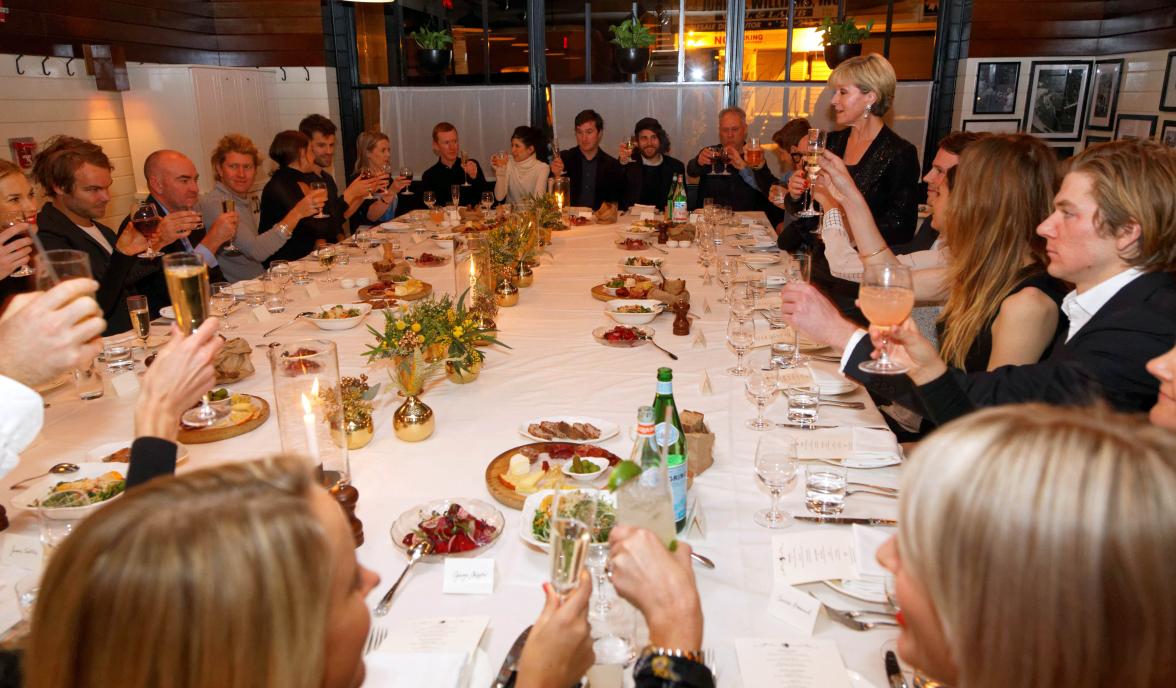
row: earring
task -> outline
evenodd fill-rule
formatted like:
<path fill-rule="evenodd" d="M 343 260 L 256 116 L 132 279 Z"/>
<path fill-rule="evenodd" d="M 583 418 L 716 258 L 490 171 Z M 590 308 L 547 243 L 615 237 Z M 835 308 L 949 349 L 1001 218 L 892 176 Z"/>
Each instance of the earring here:
<path fill-rule="evenodd" d="M 864 110 L 863 119 L 868 119 L 868 118 L 872 111 L 872 104 L 867 104 L 867 105 Z"/>

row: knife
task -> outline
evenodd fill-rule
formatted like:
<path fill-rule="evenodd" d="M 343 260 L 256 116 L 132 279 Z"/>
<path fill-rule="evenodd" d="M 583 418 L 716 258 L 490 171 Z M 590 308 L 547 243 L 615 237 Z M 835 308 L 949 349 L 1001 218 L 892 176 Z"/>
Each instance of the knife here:
<path fill-rule="evenodd" d="M 497 675 L 493 688 L 505 688 L 513 684 L 514 675 L 517 667 L 518 661 L 525 645 L 532 627 L 530 625 L 520 633 L 516 639 L 501 666 Z"/>
<path fill-rule="evenodd" d="M 888 678 L 889 684 L 891 688 L 907 688 L 907 684 L 901 670 L 895 654 L 893 651 L 888 650 L 885 655 L 885 666 Z"/>
<path fill-rule="evenodd" d="M 897 520 L 869 517 L 814 516 L 802 515 L 794 515 L 795 520 L 806 522 L 841 525 L 847 525 L 851 524 L 877 526 L 897 526 Z"/>

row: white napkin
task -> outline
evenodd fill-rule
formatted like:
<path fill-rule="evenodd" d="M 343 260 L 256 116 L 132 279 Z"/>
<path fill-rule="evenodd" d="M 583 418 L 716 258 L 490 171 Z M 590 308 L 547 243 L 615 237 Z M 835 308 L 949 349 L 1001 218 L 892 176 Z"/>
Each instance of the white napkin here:
<path fill-rule="evenodd" d="M 373 688 L 416 688 L 427 685 L 431 688 L 463 688 L 462 675 L 467 663 L 467 653 L 396 653 L 377 650 L 364 657 L 367 671 L 364 685 Z"/>
<path fill-rule="evenodd" d="M 652 213 L 656 212 L 656 208 L 654 206 L 641 204 L 635 204 L 628 209 L 630 215 L 640 216 L 643 213 L 647 212 Z"/>
<path fill-rule="evenodd" d="M 489 622 L 489 617 L 479 616 L 429 618 L 400 621 L 391 629 L 388 637 L 379 648 L 366 656 L 367 676 L 364 685 L 383 688 L 415 688 L 419 686 L 434 688 L 464 688 L 469 682 L 472 657 Z"/>
<path fill-rule="evenodd" d="M 890 532 L 871 527 L 854 524 L 851 528 L 854 544 L 857 554 L 858 571 L 864 576 L 869 577 L 882 578 L 886 575 L 886 571 L 877 561 L 877 551 L 891 536 Z"/>
<path fill-rule="evenodd" d="M 818 367 L 814 367 L 810 365 L 808 368 L 811 374 L 813 380 L 818 386 L 822 395 L 836 395 L 850 392 L 857 388 L 858 384 L 847 378 L 838 371 L 828 371 Z"/>
<path fill-rule="evenodd" d="M 409 230 L 413 227 L 410 223 L 399 221 L 391 221 L 380 224 L 380 227 L 384 229 L 395 230 Z"/>

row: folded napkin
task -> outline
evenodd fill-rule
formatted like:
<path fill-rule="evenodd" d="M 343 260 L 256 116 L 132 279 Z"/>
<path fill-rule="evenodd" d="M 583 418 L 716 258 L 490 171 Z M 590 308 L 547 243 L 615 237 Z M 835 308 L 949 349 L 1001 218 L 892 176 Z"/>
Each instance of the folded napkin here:
<path fill-rule="evenodd" d="M 857 388 L 857 383 L 847 378 L 838 371 L 830 371 L 809 365 L 808 368 L 813 380 L 818 386 L 822 395 L 835 395 L 847 393 Z"/>
<path fill-rule="evenodd" d="M 640 216 L 643 213 L 648 212 L 652 213 L 656 212 L 656 208 L 654 206 L 641 204 L 634 204 L 627 210 L 630 215 Z"/>
<path fill-rule="evenodd" d="M 797 437 L 798 459 L 837 458 L 843 459 L 846 466 L 852 468 L 870 468 L 898 464 L 901 460 L 901 451 L 896 438 L 889 430 L 860 427 L 844 427 L 838 428 L 808 431 L 804 432 Z"/>
<path fill-rule="evenodd" d="M 365 662 L 367 671 L 364 686 L 383 688 L 418 688 L 422 686 L 433 688 L 464 688 L 463 677 L 467 664 L 467 653 L 416 653 L 390 652 L 379 649 L 366 655 Z"/>
<path fill-rule="evenodd" d="M 478 670 L 478 644 L 489 622 L 489 617 L 463 617 L 429 618 L 396 622 L 385 641 L 374 651 L 367 654 L 365 660 L 367 675 L 364 685 L 383 688 L 416 688 L 422 686 L 433 688 L 462 688 L 487 685 L 489 678 L 472 681 L 476 674 L 485 674 L 485 670 Z"/>
<path fill-rule="evenodd" d="M 251 376 L 256 371 L 251 360 L 252 348 L 247 341 L 242 338 L 235 338 L 227 341 L 224 346 L 214 359 L 214 366 L 216 373 L 216 379 L 215 383 L 219 385 L 228 384 Z"/>

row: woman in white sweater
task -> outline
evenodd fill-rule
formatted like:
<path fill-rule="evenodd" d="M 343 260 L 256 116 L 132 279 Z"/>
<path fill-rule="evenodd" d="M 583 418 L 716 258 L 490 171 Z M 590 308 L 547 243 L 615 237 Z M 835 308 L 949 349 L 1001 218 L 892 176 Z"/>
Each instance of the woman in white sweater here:
<path fill-rule="evenodd" d="M 545 193 L 550 167 L 536 158 L 536 151 L 543 146 L 543 135 L 536 129 L 529 126 L 519 126 L 514 131 L 511 138 L 511 150 L 509 158 L 505 159 L 500 156 L 495 156 L 492 162 L 496 177 L 495 188 L 495 199 L 500 202 L 505 201 L 512 204 L 520 203 L 527 197 Z"/>

